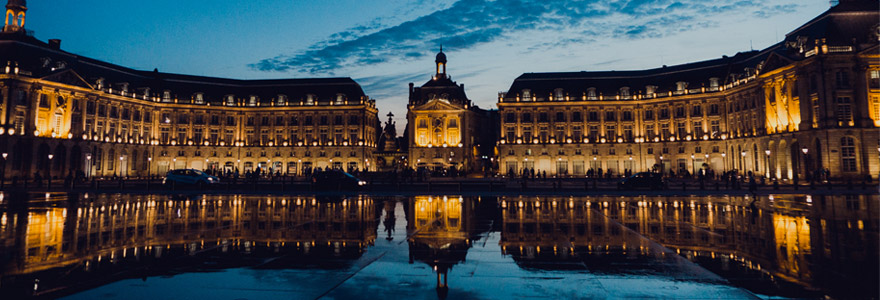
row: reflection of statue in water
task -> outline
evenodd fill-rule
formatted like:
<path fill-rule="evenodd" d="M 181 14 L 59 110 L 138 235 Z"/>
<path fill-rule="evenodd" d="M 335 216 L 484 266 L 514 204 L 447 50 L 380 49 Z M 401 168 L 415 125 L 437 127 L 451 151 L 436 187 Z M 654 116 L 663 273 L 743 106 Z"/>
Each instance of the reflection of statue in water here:
<path fill-rule="evenodd" d="M 396 217 L 394 213 L 394 209 L 396 205 L 396 202 L 388 201 L 385 204 L 384 210 L 386 215 L 383 221 L 383 225 L 387 234 L 386 240 L 390 241 L 393 240 L 392 235 L 395 229 Z"/>

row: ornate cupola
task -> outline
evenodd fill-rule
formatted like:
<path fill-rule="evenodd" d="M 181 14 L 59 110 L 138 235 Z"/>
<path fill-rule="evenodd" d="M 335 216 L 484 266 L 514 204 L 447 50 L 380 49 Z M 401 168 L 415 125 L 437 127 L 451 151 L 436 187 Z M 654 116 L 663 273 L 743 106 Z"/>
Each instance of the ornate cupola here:
<path fill-rule="evenodd" d="M 3 29 L 3 33 L 14 32 L 19 32 L 24 30 L 25 16 L 27 9 L 26 4 L 26 0 L 8 0 L 6 7 L 6 18 L 5 25 Z"/>
<path fill-rule="evenodd" d="M 442 48 L 442 44 L 440 47 L 440 51 L 436 56 L 435 62 L 436 64 L 436 72 L 435 79 L 441 79 L 446 77 L 446 68 L 447 60 L 446 55 L 443 53 Z"/>

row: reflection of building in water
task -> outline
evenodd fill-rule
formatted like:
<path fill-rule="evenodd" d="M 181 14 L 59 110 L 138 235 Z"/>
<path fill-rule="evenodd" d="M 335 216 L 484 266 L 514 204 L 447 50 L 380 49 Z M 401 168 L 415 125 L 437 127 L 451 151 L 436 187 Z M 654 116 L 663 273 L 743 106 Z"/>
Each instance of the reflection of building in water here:
<path fill-rule="evenodd" d="M 878 265 L 878 218 L 871 211 L 876 211 L 877 196 L 848 196 L 777 196 L 752 203 L 750 198 L 716 197 L 601 197 L 576 199 L 565 197 L 509 197 L 501 199 L 503 225 L 501 250 L 521 263 L 529 263 L 533 266 L 547 261 L 582 260 L 590 265 L 593 255 L 614 252 L 646 255 L 643 245 L 628 236 L 627 232 L 638 233 L 671 249 L 719 274 L 731 274 L 735 272 L 749 272 L 770 278 L 777 277 L 800 284 L 819 288 L 832 286 L 859 287 L 854 290 L 843 290 L 831 293 L 872 293 L 864 290 L 879 278 L 876 270 L 858 269 L 864 265 Z"/>
<path fill-rule="evenodd" d="M 53 275 L 34 273 L 61 268 L 79 271 L 99 271 L 111 264 L 140 262 L 144 266 L 150 266 L 145 262 L 154 259 L 173 259 L 213 251 L 261 256 L 282 252 L 290 256 L 332 256 L 348 259 L 357 258 L 375 241 L 378 215 L 371 198 L 364 197 L 324 203 L 312 197 L 263 197 L 217 196 L 171 201 L 164 197 L 150 196 L 98 196 L 97 199 L 84 199 L 83 205 L 69 207 L 32 208 L 24 212 L 0 212 L 0 253 L 6 254 L 0 260 L 0 287 L 8 288 L 17 277 L 40 276 L 44 283 Z M 180 259 L 181 265 L 192 259 Z M 130 265 L 125 270 L 139 269 Z"/>
<path fill-rule="evenodd" d="M 462 197 L 454 196 L 416 196 L 407 213 L 408 221 L 410 261 L 417 260 L 430 265 L 437 274 L 437 290 L 443 298 L 447 289 L 447 274 L 454 264 L 465 261 L 467 251 L 470 247 L 470 239 L 472 228 L 473 201 L 465 201 Z"/>

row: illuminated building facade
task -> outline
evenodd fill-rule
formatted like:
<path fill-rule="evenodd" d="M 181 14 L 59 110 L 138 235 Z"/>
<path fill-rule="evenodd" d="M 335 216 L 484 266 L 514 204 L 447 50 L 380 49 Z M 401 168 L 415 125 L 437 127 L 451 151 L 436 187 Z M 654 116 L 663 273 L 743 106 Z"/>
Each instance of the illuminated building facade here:
<path fill-rule="evenodd" d="M 474 105 L 467 97 L 464 90 L 464 84 L 457 84 L 446 73 L 447 59 L 441 48 L 435 59 L 436 72 L 430 80 L 420 87 L 414 87 L 413 83 L 409 83 L 409 100 L 407 116 L 408 160 L 410 166 L 436 170 L 453 168 L 471 173 L 484 165 L 478 159 L 482 153 L 484 139 L 491 139 L 491 135 L 477 129 L 486 120 L 487 112 Z"/>
<path fill-rule="evenodd" d="M 737 170 L 777 179 L 810 179 L 814 170 L 827 169 L 833 178 L 862 178 L 867 175 L 877 177 L 880 167 L 878 127 L 880 123 L 880 56 L 878 52 L 878 13 L 875 1 L 844 1 L 787 35 L 784 41 L 761 51 L 752 51 L 718 59 L 647 70 L 555 73 L 525 73 L 515 80 L 508 91 L 499 95 L 500 139 L 498 144 L 499 172 L 520 174 L 524 169 L 555 175 L 583 175 L 591 170 L 615 174 L 660 169 L 666 171 L 695 173 L 705 166 L 717 171 Z"/>
<path fill-rule="evenodd" d="M 0 52 L 6 64 L 0 75 L 2 98 L 0 105 L 0 151 L 7 153 L 4 177 L 24 177 L 39 172 L 45 176 L 51 163 L 53 176 L 61 176 L 82 171 L 86 176 L 136 176 L 163 173 L 169 169 L 188 168 L 246 172 L 258 168 L 284 174 L 301 174 L 315 168 L 370 169 L 378 133 L 375 100 L 369 98 L 357 83 L 349 78 L 259 80 L 238 80 L 135 70 L 75 55 L 61 50 L 59 39 L 44 43 L 34 38 L 23 28 L 24 1 L 9 1 L 5 30 L 0 35 Z"/>

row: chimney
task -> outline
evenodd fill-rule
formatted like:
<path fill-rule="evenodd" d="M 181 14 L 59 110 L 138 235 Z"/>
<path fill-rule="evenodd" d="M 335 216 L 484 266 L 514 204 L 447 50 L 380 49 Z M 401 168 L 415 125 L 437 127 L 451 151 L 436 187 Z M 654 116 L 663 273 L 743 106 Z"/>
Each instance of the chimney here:
<path fill-rule="evenodd" d="M 414 87 L 414 83 L 410 82 L 409 85 L 409 94 L 411 98 L 413 93 Z"/>
<path fill-rule="evenodd" d="M 462 82 L 460 85 L 461 90 L 462 89 L 464 89 L 464 85 Z"/>
<path fill-rule="evenodd" d="M 48 42 L 49 47 L 53 49 L 60 50 L 61 40 L 59 39 L 49 39 Z"/>

